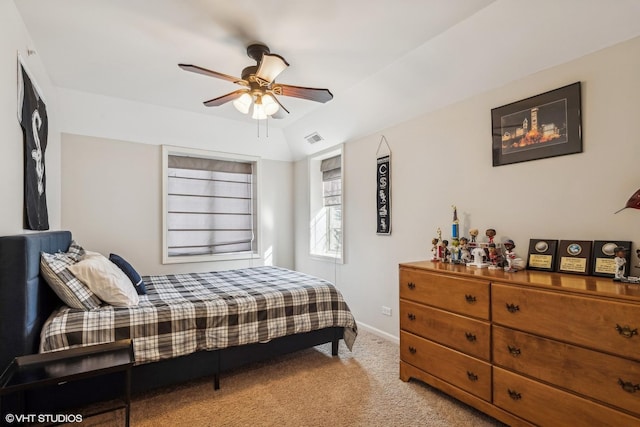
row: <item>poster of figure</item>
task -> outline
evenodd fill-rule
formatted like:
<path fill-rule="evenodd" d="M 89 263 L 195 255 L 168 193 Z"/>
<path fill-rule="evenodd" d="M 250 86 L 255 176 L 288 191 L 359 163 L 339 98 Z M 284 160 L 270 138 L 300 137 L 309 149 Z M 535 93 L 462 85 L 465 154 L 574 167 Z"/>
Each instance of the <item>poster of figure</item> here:
<path fill-rule="evenodd" d="M 18 119 L 23 130 L 24 144 L 24 202 L 25 228 L 32 230 L 49 230 L 46 192 L 45 153 L 47 144 L 48 128 L 48 121 L 45 103 L 19 60 L 18 62 Z"/>
<path fill-rule="evenodd" d="M 378 148 L 376 163 L 377 163 L 377 182 L 376 187 L 377 209 L 377 234 L 386 235 L 391 235 L 391 218 L 390 167 L 390 160 L 391 154 L 385 138 L 383 137 Z M 382 147 L 382 142 L 385 142 L 385 147 Z"/>

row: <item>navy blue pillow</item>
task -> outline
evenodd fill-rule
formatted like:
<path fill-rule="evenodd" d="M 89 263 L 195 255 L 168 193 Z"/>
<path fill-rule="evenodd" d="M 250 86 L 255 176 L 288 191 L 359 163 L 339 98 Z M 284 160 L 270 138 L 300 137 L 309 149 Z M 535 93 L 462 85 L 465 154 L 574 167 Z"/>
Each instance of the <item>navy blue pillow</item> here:
<path fill-rule="evenodd" d="M 131 281 L 138 295 L 144 295 L 147 293 L 145 285 L 141 277 L 137 271 L 126 261 L 118 255 L 113 253 L 109 255 L 109 260 L 119 267 Z"/>

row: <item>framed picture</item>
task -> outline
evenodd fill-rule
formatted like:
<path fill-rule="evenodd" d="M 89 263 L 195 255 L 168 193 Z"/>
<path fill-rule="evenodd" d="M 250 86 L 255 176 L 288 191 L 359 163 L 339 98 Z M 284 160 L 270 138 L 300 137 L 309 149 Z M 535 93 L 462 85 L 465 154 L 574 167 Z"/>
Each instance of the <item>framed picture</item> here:
<path fill-rule="evenodd" d="M 560 240 L 558 248 L 558 253 L 557 272 L 587 275 L 590 274 L 592 257 L 592 241 L 576 240 Z"/>
<path fill-rule="evenodd" d="M 527 268 L 532 270 L 551 271 L 555 271 L 556 261 L 556 252 L 558 241 L 556 240 L 542 239 L 530 239 L 528 259 L 527 262 Z"/>
<path fill-rule="evenodd" d="M 492 137 L 493 167 L 497 166 L 582 152 L 581 117 L 581 90 L 580 81 L 567 86 L 496 108 L 491 110 L 492 120 Z"/>

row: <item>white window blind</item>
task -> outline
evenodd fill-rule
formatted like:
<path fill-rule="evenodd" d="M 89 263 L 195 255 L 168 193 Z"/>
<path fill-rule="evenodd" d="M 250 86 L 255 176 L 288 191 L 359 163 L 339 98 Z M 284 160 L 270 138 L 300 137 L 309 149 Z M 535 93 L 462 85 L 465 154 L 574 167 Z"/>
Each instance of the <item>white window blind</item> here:
<path fill-rule="evenodd" d="M 167 211 L 166 215 L 167 239 L 167 253 L 168 257 L 237 253 L 254 251 L 256 246 L 254 230 L 255 226 L 254 215 L 254 165 L 250 162 L 225 160 L 168 154 L 167 175 Z"/>
<path fill-rule="evenodd" d="M 341 205 L 341 192 L 342 188 L 341 171 L 341 156 L 340 155 L 322 160 L 320 168 L 321 167 L 323 186 L 323 206 L 336 206 Z"/>
<path fill-rule="evenodd" d="M 341 207 L 342 197 L 341 155 L 339 155 L 322 160 L 320 164 L 320 170 L 322 174 L 323 203 L 325 216 L 324 220 L 326 228 L 324 232 L 326 236 L 323 251 L 326 254 L 331 254 L 335 256 L 341 252 L 342 236 L 342 211 Z"/>

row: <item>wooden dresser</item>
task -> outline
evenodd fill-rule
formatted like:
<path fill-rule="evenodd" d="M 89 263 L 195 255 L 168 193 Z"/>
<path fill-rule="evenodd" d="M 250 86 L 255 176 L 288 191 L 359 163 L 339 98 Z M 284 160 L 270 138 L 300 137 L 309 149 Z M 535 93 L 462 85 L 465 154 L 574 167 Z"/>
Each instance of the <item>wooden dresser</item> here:
<path fill-rule="evenodd" d="M 513 273 L 426 261 L 400 264 L 400 377 L 404 382 L 415 377 L 510 425 L 573 426 L 640 426 L 640 285 L 614 283 L 611 279 L 532 271 Z"/>

